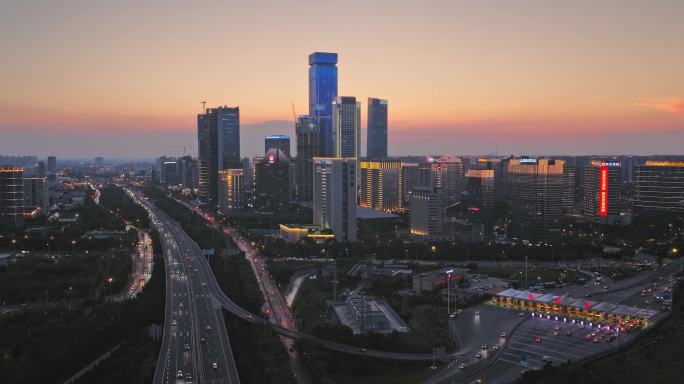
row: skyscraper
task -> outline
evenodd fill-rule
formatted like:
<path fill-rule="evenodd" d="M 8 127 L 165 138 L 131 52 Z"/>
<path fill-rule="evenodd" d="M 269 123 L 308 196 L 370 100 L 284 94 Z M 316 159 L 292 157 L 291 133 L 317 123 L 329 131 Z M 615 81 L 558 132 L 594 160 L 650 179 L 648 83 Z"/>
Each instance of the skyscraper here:
<path fill-rule="evenodd" d="M 48 185 L 51 186 L 55 186 L 57 183 L 57 160 L 56 156 L 48 156 L 47 161 L 47 177 Z"/>
<path fill-rule="evenodd" d="M 24 184 L 24 210 L 25 212 L 34 216 L 38 214 L 47 214 L 49 196 L 48 195 L 47 181 L 45 177 L 41 177 L 33 175 L 24 176 L 23 180 Z"/>
<path fill-rule="evenodd" d="M 443 228 L 443 218 L 442 201 L 443 195 L 439 189 L 431 187 L 418 187 L 413 190 L 410 199 L 410 231 L 412 235 L 431 237 L 435 237 L 441 235 Z"/>
<path fill-rule="evenodd" d="M 361 161 L 359 166 L 361 175 L 359 188 L 361 192 L 360 206 L 366 208 L 388 212 L 398 212 L 404 210 L 403 187 L 403 180 L 402 163 L 398 161 L 384 160 L 386 161 Z"/>
<path fill-rule="evenodd" d="M 335 137 L 335 156 L 342 158 L 360 158 L 360 103 L 357 102 L 355 97 L 343 96 L 338 96 L 333 103 L 333 129 Z"/>
<path fill-rule="evenodd" d="M 200 199 L 210 204 L 217 204 L 218 198 L 218 172 L 222 170 L 240 167 L 240 138 L 239 107 L 224 107 L 210 108 L 203 114 L 198 115 L 198 156 L 199 178 L 199 195 Z"/>
<path fill-rule="evenodd" d="M 313 200 L 313 158 L 319 156 L 319 128 L 313 117 L 306 115 L 302 115 L 297 118 L 296 128 L 297 152 L 295 173 L 297 181 L 296 185 L 297 197 L 297 201 L 310 202 Z"/>
<path fill-rule="evenodd" d="M 513 235 L 522 239 L 540 241 L 555 241 L 560 239 L 560 230 L 563 211 L 562 193 L 563 189 L 563 176 L 564 160 L 522 157 L 510 160 L 508 168 L 510 195 L 511 229 Z"/>
<path fill-rule="evenodd" d="M 24 193 L 23 168 L 16 166 L 0 166 L 0 229 L 5 230 L 11 230 L 22 229 L 24 222 Z"/>
<path fill-rule="evenodd" d="M 220 184 L 219 189 L 219 199 L 218 203 L 219 209 L 222 213 L 227 215 L 232 211 L 242 209 L 244 205 L 243 197 L 244 193 L 244 170 L 240 168 L 238 169 L 228 169 L 219 171 L 219 180 Z"/>
<path fill-rule="evenodd" d="M 264 153 L 267 153 L 270 149 L 275 148 L 280 150 L 288 156 L 288 158 L 291 157 L 290 150 L 290 137 L 286 135 L 269 135 L 265 137 L 265 148 Z"/>
<path fill-rule="evenodd" d="M 671 213 L 680 214 L 684 213 L 684 161 L 658 161 L 650 160 L 641 165 L 635 166 L 634 171 L 635 195 L 634 206 L 641 214 L 654 214 Z"/>
<path fill-rule="evenodd" d="M 255 163 L 255 201 L 257 208 L 273 212 L 288 209 L 290 200 L 290 160 L 284 152 L 275 148 L 271 148 L 261 160 Z"/>
<path fill-rule="evenodd" d="M 585 166 L 584 173 L 584 191 L 583 214 L 586 217 L 604 224 L 609 224 L 620 223 L 621 201 L 621 191 L 622 187 L 621 178 L 622 174 L 620 161 L 612 159 L 595 159 Z"/>
<path fill-rule="evenodd" d="M 495 198 L 495 171 L 492 169 L 469 169 L 466 174 L 466 191 L 468 192 L 469 208 L 475 208 L 479 210 L 489 211 L 493 207 Z"/>
<path fill-rule="evenodd" d="M 319 143 L 320 156 L 334 156 L 335 150 L 332 117 L 332 104 L 338 93 L 338 84 L 337 53 L 315 52 L 309 55 L 309 114 L 315 121 L 318 125 L 320 130 Z"/>
<path fill-rule="evenodd" d="M 180 182 L 184 188 L 193 189 L 197 187 L 196 182 L 198 177 L 197 170 L 198 168 L 197 159 L 190 156 L 184 156 L 178 159 L 178 166 L 180 177 Z"/>
<path fill-rule="evenodd" d="M 357 242 L 356 203 L 356 158 L 323 158 L 317 157 L 313 161 L 314 165 L 313 222 L 322 229 L 331 229 L 337 240 L 341 242 Z"/>
<path fill-rule="evenodd" d="M 384 159 L 388 157 L 388 109 L 387 100 L 374 98 L 368 98 L 367 135 L 367 152 L 366 156 L 370 159 Z"/>
<path fill-rule="evenodd" d="M 442 200 L 442 204 L 446 207 L 454 204 L 460 201 L 460 195 L 463 190 L 463 165 L 461 159 L 457 157 L 446 155 L 434 160 L 430 163 L 431 171 L 431 183 L 432 187 L 440 189 L 443 195 Z"/>

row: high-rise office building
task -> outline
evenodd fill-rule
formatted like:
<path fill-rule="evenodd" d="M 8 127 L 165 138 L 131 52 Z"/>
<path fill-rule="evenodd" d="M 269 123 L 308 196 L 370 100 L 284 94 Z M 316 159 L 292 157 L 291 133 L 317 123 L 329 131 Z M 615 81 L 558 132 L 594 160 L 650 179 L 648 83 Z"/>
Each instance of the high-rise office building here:
<path fill-rule="evenodd" d="M 290 137 L 286 135 L 269 135 L 265 137 L 265 148 L 264 153 L 266 153 L 273 148 L 278 149 L 284 153 L 290 158 L 291 157 L 290 150 Z"/>
<path fill-rule="evenodd" d="M 505 189 L 506 177 L 507 173 L 508 159 L 496 157 L 480 157 L 474 162 L 468 165 L 468 169 L 487 170 L 493 170 L 494 195 L 495 201 L 504 201 L 506 196 Z"/>
<path fill-rule="evenodd" d="M 576 199 L 577 168 L 573 165 L 569 165 L 566 163 L 563 170 L 563 186 L 562 197 L 563 207 L 568 213 L 574 206 Z"/>
<path fill-rule="evenodd" d="M 355 97 L 343 96 L 338 96 L 333 103 L 333 129 L 335 137 L 335 156 L 343 158 L 360 158 L 360 103 L 357 102 Z"/>
<path fill-rule="evenodd" d="M 331 229 L 337 240 L 341 242 L 357 242 L 356 203 L 356 158 L 321 158 L 317 157 L 313 159 L 314 171 L 313 216 L 314 224 L 323 229 Z"/>
<path fill-rule="evenodd" d="M 39 161 L 37 162 L 36 171 L 36 175 L 39 177 L 45 178 L 47 177 L 47 173 L 46 164 L 44 161 Z M 46 182 L 47 184 L 47 179 Z"/>
<path fill-rule="evenodd" d="M 388 157 L 388 109 L 387 100 L 374 98 L 368 98 L 367 135 L 367 152 L 366 156 L 370 159 L 384 159 Z"/>
<path fill-rule="evenodd" d="M 495 170 L 491 169 L 469 169 L 466 174 L 466 189 L 468 196 L 469 208 L 484 211 L 488 211 L 493 207 L 495 199 Z"/>
<path fill-rule="evenodd" d="M 184 188 L 195 189 L 197 186 L 198 173 L 197 172 L 198 168 L 197 159 L 190 156 L 184 156 L 178 159 L 178 167 L 180 175 L 180 182 Z"/>
<path fill-rule="evenodd" d="M 48 156 L 47 159 L 47 177 L 48 185 L 51 186 L 55 186 L 57 183 L 57 160 L 56 156 Z"/>
<path fill-rule="evenodd" d="M 16 166 L 0 166 L 0 230 L 11 230 L 22 229 L 24 222 L 24 195 L 23 168 Z"/>
<path fill-rule="evenodd" d="M 584 189 L 583 216 L 604 224 L 611 224 L 620 223 L 622 178 L 621 164 L 619 160 L 611 159 L 595 159 L 585 166 L 584 173 Z"/>
<path fill-rule="evenodd" d="M 207 109 L 204 114 L 198 115 L 198 157 L 199 179 L 199 196 L 201 200 L 211 204 L 216 204 L 218 199 L 218 172 L 225 169 L 239 168 L 241 164 L 240 151 L 240 134 L 239 107 L 223 107 Z"/>
<path fill-rule="evenodd" d="M 313 117 L 306 115 L 302 115 L 298 117 L 296 125 L 297 149 L 296 167 L 295 172 L 297 181 L 296 185 L 297 197 L 297 201 L 310 202 L 313 200 L 313 158 L 319 156 L 319 128 Z"/>
<path fill-rule="evenodd" d="M 238 169 L 228 169 L 219 171 L 219 179 L 220 183 L 219 190 L 219 198 L 218 205 L 221 212 L 226 215 L 233 211 L 242 209 L 244 206 L 244 170 L 240 168 Z"/>
<path fill-rule="evenodd" d="M 430 237 L 436 237 L 441 235 L 443 231 L 443 205 L 442 201 L 443 195 L 439 189 L 431 187 L 419 187 L 412 190 L 410 201 L 410 233 L 414 235 Z"/>
<path fill-rule="evenodd" d="M 104 165 L 104 161 L 103 157 L 95 157 L 94 162 L 96 166 L 101 167 Z"/>
<path fill-rule="evenodd" d="M 171 186 L 177 186 L 180 182 L 180 180 L 177 160 L 172 160 L 168 161 L 163 161 L 161 169 L 161 182 L 166 185 Z"/>
<path fill-rule="evenodd" d="M 684 161 L 648 160 L 642 165 L 635 166 L 633 179 L 634 177 L 635 193 L 634 206 L 641 214 L 650 214 L 671 213 L 680 214 L 684 213 Z"/>
<path fill-rule="evenodd" d="M 521 157 L 509 160 L 508 171 L 510 195 L 511 231 L 513 236 L 526 240 L 539 241 L 555 241 L 560 239 L 561 220 L 563 213 L 562 193 L 563 189 L 563 175 L 564 161 L 542 158 Z"/>
<path fill-rule="evenodd" d="M 386 160 L 382 161 L 361 161 L 359 166 L 361 175 L 359 189 L 361 190 L 360 203 L 361 207 L 388 212 L 399 212 L 404 210 L 403 183 L 402 163 L 399 161 Z"/>
<path fill-rule="evenodd" d="M 36 175 L 29 176 L 24 176 L 23 180 L 24 182 L 24 212 L 33 216 L 40 214 L 47 214 L 49 197 L 46 177 L 40 177 Z"/>
<path fill-rule="evenodd" d="M 445 207 L 450 206 L 460 201 L 460 195 L 463 190 L 463 177 L 464 173 L 463 166 L 461 159 L 457 157 L 447 155 L 434 159 L 430 162 L 431 172 L 431 186 L 435 188 L 439 188 L 443 195 L 442 203 Z"/>
<path fill-rule="evenodd" d="M 418 182 L 419 180 L 419 163 L 407 163 L 403 162 L 401 166 L 403 187 L 402 195 L 403 197 L 404 207 L 408 206 L 409 199 L 413 189 L 419 186 Z"/>
<path fill-rule="evenodd" d="M 319 140 L 319 149 L 321 156 L 334 156 L 335 152 L 335 147 L 333 131 L 332 112 L 332 105 L 338 93 L 338 84 L 337 53 L 315 52 L 309 55 L 309 114 L 316 122 L 320 130 Z"/>
<path fill-rule="evenodd" d="M 255 199 L 256 207 L 263 210 L 274 212 L 288 209 L 290 201 L 290 160 L 284 152 L 278 149 L 272 148 L 266 154 L 260 161 L 256 161 L 254 166 L 255 186 Z"/>

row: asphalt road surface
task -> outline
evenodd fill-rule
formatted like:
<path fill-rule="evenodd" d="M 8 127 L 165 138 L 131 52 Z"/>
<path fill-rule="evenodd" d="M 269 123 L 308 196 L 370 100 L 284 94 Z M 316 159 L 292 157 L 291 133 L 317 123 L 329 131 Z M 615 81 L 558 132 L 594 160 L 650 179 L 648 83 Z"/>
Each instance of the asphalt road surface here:
<path fill-rule="evenodd" d="M 214 383 L 237 384 L 239 380 L 220 307 L 214 299 L 206 281 L 212 280 L 200 266 L 194 255 L 188 252 L 183 237 L 179 238 L 172 221 L 161 211 L 141 198 L 140 201 L 149 211 L 154 226 L 159 230 L 166 266 L 166 300 L 163 341 L 155 372 L 154 383 Z"/>

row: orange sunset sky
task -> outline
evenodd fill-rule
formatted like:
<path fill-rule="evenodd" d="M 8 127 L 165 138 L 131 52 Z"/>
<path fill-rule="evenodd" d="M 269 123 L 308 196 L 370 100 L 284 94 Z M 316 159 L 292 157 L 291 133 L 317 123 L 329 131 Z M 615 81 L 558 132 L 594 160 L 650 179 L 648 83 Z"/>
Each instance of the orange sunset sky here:
<path fill-rule="evenodd" d="M 263 151 L 263 135 L 274 133 L 294 134 L 291 102 L 299 115 L 308 112 L 307 55 L 314 51 L 339 52 L 339 94 L 355 96 L 362 102 L 362 123 L 365 127 L 367 97 L 381 97 L 390 100 L 390 155 L 434 153 L 471 154 L 620 154 L 684 153 L 684 0 L 464 1 L 452 0 L 236 1 L 187 1 L 0 0 L 0 154 L 56 154 L 61 157 L 151 158 L 163 154 L 181 154 L 183 144 L 196 153 L 195 122 L 203 99 L 210 105 L 240 105 L 243 157 Z"/>

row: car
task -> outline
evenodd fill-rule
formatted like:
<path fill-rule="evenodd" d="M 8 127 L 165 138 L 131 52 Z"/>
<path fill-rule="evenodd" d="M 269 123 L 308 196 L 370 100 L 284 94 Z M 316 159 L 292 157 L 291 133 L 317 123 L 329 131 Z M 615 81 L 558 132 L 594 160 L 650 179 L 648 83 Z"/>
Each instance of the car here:
<path fill-rule="evenodd" d="M 522 316 L 526 315 L 522 312 L 519 312 L 518 315 L 522 317 Z"/>
<path fill-rule="evenodd" d="M 551 362 L 551 357 L 549 356 L 543 356 L 542 359 L 545 362 Z"/>
<path fill-rule="evenodd" d="M 595 337 L 595 338 L 592 339 L 593 344 L 594 343 L 598 343 L 599 341 L 599 339 Z"/>
<path fill-rule="evenodd" d="M 483 344 L 482 346 L 481 344 L 481 348 L 482 350 L 486 350 L 488 349 L 488 345 L 487 344 Z"/>
<path fill-rule="evenodd" d="M 206 339 L 205 338 L 201 338 L 200 341 L 200 343 L 206 343 Z"/>
<path fill-rule="evenodd" d="M 558 336 L 559 334 L 559 332 L 558 331 L 554 331 L 553 334 L 554 336 Z"/>
<path fill-rule="evenodd" d="M 176 320 L 173 320 L 171 324 L 172 326 L 176 326 L 177 324 Z"/>
<path fill-rule="evenodd" d="M 569 330 L 566 332 L 566 336 L 572 336 L 573 332 Z"/>
<path fill-rule="evenodd" d="M 190 350 L 190 346 L 189 344 L 185 344 L 184 347 L 184 348 L 186 351 Z"/>
<path fill-rule="evenodd" d="M 213 362 L 212 364 L 212 368 L 215 369 L 219 368 L 218 367 L 218 363 L 217 362 Z"/>
<path fill-rule="evenodd" d="M 608 287 L 610 286 L 607 285 L 603 286 L 604 291 L 605 290 L 608 290 L 610 288 Z"/>
<path fill-rule="evenodd" d="M 507 336 L 506 332 L 501 332 L 500 337 L 502 338 L 506 338 Z"/>
<path fill-rule="evenodd" d="M 554 329 L 555 331 L 559 331 L 560 330 L 560 326 L 555 326 Z"/>
<path fill-rule="evenodd" d="M 185 380 L 188 381 L 192 380 L 191 372 L 190 374 L 189 372 L 185 374 Z"/>
<path fill-rule="evenodd" d="M 536 336 L 534 340 L 535 342 L 536 343 L 540 343 L 542 342 L 542 338 L 538 336 L 537 337 Z"/>
<path fill-rule="evenodd" d="M 479 316 L 480 314 L 480 312 L 479 311 L 475 311 L 475 316 Z"/>
<path fill-rule="evenodd" d="M 361 350 L 360 348 L 361 352 L 365 352 L 368 350 L 365 348 L 361 348 Z"/>
<path fill-rule="evenodd" d="M 183 372 L 180 370 L 178 370 L 177 373 L 177 378 L 183 378 Z"/>
<path fill-rule="evenodd" d="M 493 346 L 492 349 L 493 351 L 497 351 L 499 348 L 499 346 Z"/>
<path fill-rule="evenodd" d="M 201 285 L 202 287 L 206 287 L 206 283 L 204 282 L 202 282 Z"/>
<path fill-rule="evenodd" d="M 475 357 L 478 359 L 482 358 L 482 354 L 481 353 L 477 353 L 476 355 L 475 353 Z"/>
<path fill-rule="evenodd" d="M 466 367 L 466 365 L 464 364 L 460 364 L 459 367 L 460 370 L 464 370 Z"/>
<path fill-rule="evenodd" d="M 207 325 L 206 328 L 207 331 L 211 331 L 212 329 L 211 325 Z"/>

